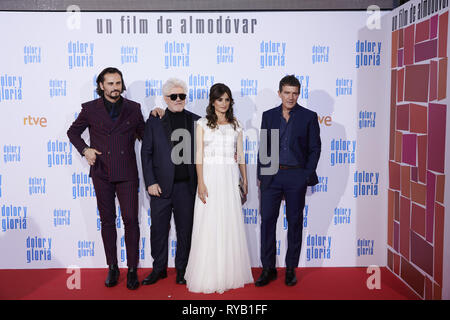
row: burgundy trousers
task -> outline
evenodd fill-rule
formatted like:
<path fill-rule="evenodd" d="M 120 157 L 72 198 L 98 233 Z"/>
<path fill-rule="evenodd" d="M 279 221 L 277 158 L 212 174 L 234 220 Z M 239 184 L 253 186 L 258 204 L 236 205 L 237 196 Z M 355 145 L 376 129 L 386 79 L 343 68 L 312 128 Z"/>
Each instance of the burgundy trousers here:
<path fill-rule="evenodd" d="M 106 257 L 106 261 L 108 265 L 118 264 L 117 257 L 117 240 L 116 219 L 115 198 L 116 194 L 119 201 L 120 207 L 125 233 L 125 241 L 127 257 L 127 267 L 137 267 L 139 260 L 139 246 L 140 234 L 138 216 L 138 181 L 110 182 L 102 178 L 92 176 L 92 179 L 96 193 L 97 205 L 100 214 L 101 228 L 101 233 Z"/>

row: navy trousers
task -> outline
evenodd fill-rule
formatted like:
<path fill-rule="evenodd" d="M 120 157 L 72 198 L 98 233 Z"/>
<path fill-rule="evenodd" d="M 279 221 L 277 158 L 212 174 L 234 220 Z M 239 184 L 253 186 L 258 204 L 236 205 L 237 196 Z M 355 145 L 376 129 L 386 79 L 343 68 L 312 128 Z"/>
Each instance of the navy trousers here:
<path fill-rule="evenodd" d="M 101 226 L 101 233 L 105 251 L 106 259 L 108 265 L 117 264 L 117 241 L 115 197 L 117 193 L 125 231 L 125 241 L 127 257 L 127 267 L 138 267 L 139 257 L 139 246 L 140 234 L 138 216 L 138 181 L 110 182 L 101 178 L 92 176 L 92 179 L 96 193 L 97 205 L 100 214 Z"/>
<path fill-rule="evenodd" d="M 286 214 L 288 229 L 287 235 L 288 245 L 287 251 L 285 259 L 286 267 L 293 268 L 298 267 L 302 241 L 303 215 L 307 185 L 306 176 L 304 169 L 299 168 L 297 169 L 291 169 L 279 170 L 268 186 L 261 191 L 261 260 L 263 268 L 275 268 L 276 258 L 276 227 L 280 209 L 281 202 L 284 196 L 286 204 Z"/>
<path fill-rule="evenodd" d="M 176 269 L 185 269 L 187 265 L 191 244 L 191 240 L 193 221 L 193 216 L 195 195 L 192 194 L 190 186 L 188 182 L 174 183 L 171 196 L 168 198 L 163 198 L 151 196 L 151 227 L 150 232 L 151 248 L 151 252 L 153 259 L 153 270 L 161 271 L 167 268 L 168 262 L 168 241 L 172 211 L 174 216 L 177 240 L 175 263 Z"/>

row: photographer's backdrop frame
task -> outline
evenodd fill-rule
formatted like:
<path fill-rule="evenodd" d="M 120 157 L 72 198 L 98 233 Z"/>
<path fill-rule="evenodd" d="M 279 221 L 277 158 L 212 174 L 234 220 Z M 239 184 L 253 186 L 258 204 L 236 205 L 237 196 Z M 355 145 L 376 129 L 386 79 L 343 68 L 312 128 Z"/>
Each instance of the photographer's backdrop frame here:
<path fill-rule="evenodd" d="M 449 86 L 448 77 L 448 1 L 411 1 L 392 12 L 391 25 L 392 44 L 391 59 L 391 78 L 389 166 L 388 215 L 388 267 L 411 287 L 417 294 L 426 299 L 450 299 L 449 251 L 450 231 L 449 217 L 445 217 L 445 208 L 449 198 L 449 187 L 445 188 L 445 176 L 448 171 L 449 133 L 447 126 L 449 122 L 449 114 L 447 110 Z"/>
<path fill-rule="evenodd" d="M 300 104 L 317 112 L 321 126 L 322 154 L 318 168 L 319 184 L 308 190 L 304 215 L 303 246 L 299 266 L 386 266 L 388 182 L 389 100 L 391 36 L 389 13 L 381 13 L 380 27 L 364 12 L 124 12 L 82 12 L 80 26 L 75 14 L 62 12 L 0 12 L 2 29 L 11 30 L 4 34 L 0 56 L 1 86 L 0 106 L 5 112 L 1 122 L 0 200 L 1 212 L 0 268 L 63 268 L 73 264 L 82 267 L 105 267 L 105 261 L 94 189 L 88 174 L 88 165 L 67 140 L 66 131 L 79 112 L 81 103 L 95 98 L 95 78 L 104 67 L 115 66 L 122 70 L 127 88 L 125 96 L 140 103 L 145 120 L 153 106 L 163 106 L 161 86 L 170 76 L 184 79 L 189 87 L 187 109 L 204 116 L 209 87 L 218 81 L 229 85 L 234 95 L 236 116 L 245 126 L 244 143 L 249 175 L 249 197 L 243 208 L 252 266 L 259 267 L 259 194 L 256 182 L 256 161 L 261 112 L 280 104 L 277 94 L 278 82 L 285 74 L 295 74 L 301 82 Z M 148 198 L 142 180 L 139 196 L 141 237 L 140 267 L 151 267 L 149 228 L 151 223 Z M 286 238 L 285 207 L 281 207 L 277 231 L 277 266 L 284 266 Z M 118 254 L 121 267 L 126 265 L 122 223 L 118 206 Z M 172 268 L 177 239 L 171 227 L 168 265 Z M 140 174 L 140 146 L 137 142 L 136 149 Z"/>

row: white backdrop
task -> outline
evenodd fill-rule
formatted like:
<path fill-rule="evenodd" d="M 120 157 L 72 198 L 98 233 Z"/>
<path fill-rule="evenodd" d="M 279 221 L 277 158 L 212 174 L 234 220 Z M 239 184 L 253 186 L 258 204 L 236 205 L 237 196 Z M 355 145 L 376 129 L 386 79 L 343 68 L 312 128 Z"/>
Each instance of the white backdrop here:
<path fill-rule="evenodd" d="M 68 13 L 44 13 L 0 12 L 1 37 L 0 62 L 1 89 L 0 94 L 0 145 L 1 149 L 0 170 L 0 268 L 57 268 L 72 265 L 83 267 L 104 267 L 105 260 L 93 185 L 88 177 L 88 165 L 67 140 L 66 131 L 81 109 L 80 103 L 95 99 L 95 78 L 104 67 L 114 66 L 122 70 L 127 90 L 123 95 L 141 104 L 144 120 L 155 106 L 164 106 L 161 91 L 162 84 L 170 77 L 184 78 L 189 88 L 187 109 L 204 117 L 210 85 L 219 82 L 227 84 L 233 92 L 236 116 L 245 126 L 245 148 L 250 186 L 248 200 L 243 208 L 252 266 L 259 266 L 260 235 L 259 194 L 256 182 L 256 162 L 261 112 L 281 104 L 277 94 L 279 80 L 286 74 L 296 74 L 302 85 L 299 103 L 319 114 L 322 143 L 322 153 L 318 168 L 320 183 L 307 191 L 302 250 L 299 266 L 361 266 L 386 264 L 386 204 L 389 115 L 389 74 L 390 29 L 369 29 L 366 25 L 369 15 L 365 12 L 296 12 L 124 13 L 82 13 L 78 17 Z M 139 198 L 141 239 L 140 267 L 151 267 L 149 199 L 141 179 Z M 282 205 L 277 230 L 277 266 L 284 266 L 287 236 L 284 209 Z M 123 222 L 118 218 L 118 255 L 121 266 L 126 266 Z M 169 266 L 173 267 L 176 237 L 172 226 L 169 241 Z M 136 149 L 141 178 L 140 153 L 141 143 L 137 142 Z M 203 33 L 198 29 L 204 21 Z"/>

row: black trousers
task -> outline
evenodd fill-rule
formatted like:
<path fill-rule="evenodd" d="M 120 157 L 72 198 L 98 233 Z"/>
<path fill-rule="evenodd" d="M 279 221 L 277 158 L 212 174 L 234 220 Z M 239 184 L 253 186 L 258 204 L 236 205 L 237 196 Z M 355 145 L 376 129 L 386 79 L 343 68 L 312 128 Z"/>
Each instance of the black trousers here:
<path fill-rule="evenodd" d="M 177 240 L 175 263 L 176 269 L 185 269 L 187 265 L 191 244 L 191 239 L 193 220 L 193 215 L 195 195 L 193 195 L 188 182 L 179 182 L 174 184 L 170 198 L 163 198 L 151 196 L 151 226 L 150 230 L 151 246 L 151 254 L 153 258 L 153 270 L 161 271 L 167 268 L 168 262 L 168 241 L 172 211 L 174 216 Z"/>

